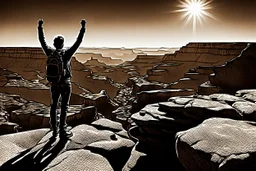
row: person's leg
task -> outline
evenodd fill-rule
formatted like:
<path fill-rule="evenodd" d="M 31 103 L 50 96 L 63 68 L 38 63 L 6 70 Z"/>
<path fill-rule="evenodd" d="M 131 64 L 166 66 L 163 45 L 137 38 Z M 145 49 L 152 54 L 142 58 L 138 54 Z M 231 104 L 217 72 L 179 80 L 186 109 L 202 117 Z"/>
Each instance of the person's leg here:
<path fill-rule="evenodd" d="M 61 107 L 60 124 L 60 136 L 65 136 L 67 137 L 72 136 L 72 133 L 67 131 L 67 126 L 66 122 L 67 112 L 69 105 L 69 103 L 71 95 L 72 90 L 71 86 L 71 82 L 69 81 L 65 81 L 65 83 L 61 84 L 61 94 L 62 98 Z"/>
<path fill-rule="evenodd" d="M 50 89 L 51 93 L 51 100 L 50 117 L 50 122 L 51 128 L 53 132 L 53 136 L 57 136 L 58 132 L 57 115 L 57 107 L 60 95 L 59 86 L 53 84 Z"/>

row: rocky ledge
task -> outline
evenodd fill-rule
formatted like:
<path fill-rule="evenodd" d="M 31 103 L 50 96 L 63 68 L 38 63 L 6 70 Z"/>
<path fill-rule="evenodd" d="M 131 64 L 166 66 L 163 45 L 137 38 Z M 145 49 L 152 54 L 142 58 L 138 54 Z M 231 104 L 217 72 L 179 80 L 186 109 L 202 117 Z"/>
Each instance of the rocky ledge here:
<path fill-rule="evenodd" d="M 132 158 L 132 160 L 141 161 L 139 160 L 154 161 L 154 164 L 149 169 L 158 166 L 165 167 L 171 170 L 173 168 L 168 163 L 166 157 L 172 161 L 172 163 L 182 170 L 184 169 L 176 159 L 175 150 L 175 136 L 177 132 L 184 131 L 199 125 L 207 119 L 216 117 L 229 119 L 240 120 L 244 122 L 255 121 L 256 117 L 256 106 L 255 102 L 256 92 L 255 90 L 240 90 L 234 95 L 221 93 L 217 94 L 212 94 L 208 96 L 204 95 L 194 95 L 188 96 L 172 97 L 166 102 L 162 102 L 148 105 L 135 114 L 132 114 L 131 119 L 135 122 L 135 126 L 130 129 L 129 133 L 133 138 L 139 142 L 137 149 L 133 152 L 141 152 L 147 154 L 147 157 L 143 156 Z M 142 169 L 139 164 L 132 166 L 136 169 Z M 217 140 L 221 141 L 222 137 L 219 137 Z M 210 128 L 210 134 L 214 134 Z"/>
<path fill-rule="evenodd" d="M 107 171 L 122 170 L 130 156 L 132 148 L 134 147 L 135 143 L 129 139 L 126 131 L 122 128 L 121 124 L 104 119 L 100 119 L 92 123 L 92 125 L 87 125 L 83 124 L 75 127 L 70 131 L 74 134 L 70 139 L 55 139 L 51 138 L 51 132 L 47 129 L 41 129 L 0 136 L 1 151 L 0 162 L 0 170 L 4 171 L 11 170 L 20 170 L 21 167 L 24 170 L 47 170 L 51 171 L 66 170 L 101 170 Z"/>

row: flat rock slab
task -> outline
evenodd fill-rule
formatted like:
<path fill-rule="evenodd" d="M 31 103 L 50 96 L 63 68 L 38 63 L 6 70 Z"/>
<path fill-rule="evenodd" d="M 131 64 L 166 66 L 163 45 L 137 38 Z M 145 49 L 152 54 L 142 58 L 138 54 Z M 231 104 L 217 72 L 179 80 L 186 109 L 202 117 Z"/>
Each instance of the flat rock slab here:
<path fill-rule="evenodd" d="M 164 111 L 171 114 L 171 115 L 175 115 L 177 117 L 183 115 L 192 118 L 196 119 L 194 120 L 202 121 L 208 118 L 213 117 L 221 117 L 237 119 L 242 119 L 242 114 L 241 114 L 234 108 L 228 104 L 223 101 L 214 101 L 209 98 L 209 96 L 201 96 L 199 97 L 186 97 L 170 98 L 168 101 L 170 102 L 165 102 L 159 103 L 161 112 L 162 111 Z"/>
<path fill-rule="evenodd" d="M 145 127 L 151 127 L 156 126 L 159 128 L 175 131 L 174 132 L 180 131 L 185 129 L 183 128 L 187 128 L 194 124 L 194 120 L 190 118 L 185 118 L 181 116 L 179 117 L 172 117 L 172 115 L 168 114 L 165 112 L 159 110 L 159 104 L 150 104 L 143 108 L 141 111 L 136 113 L 131 116 L 131 119 L 138 125 Z"/>
<path fill-rule="evenodd" d="M 242 119 L 242 117 L 234 108 L 227 104 L 216 101 L 207 100 L 201 99 L 194 99 L 185 105 L 185 109 L 189 115 L 190 113 L 193 118 L 193 116 L 196 118 L 202 118 L 202 120 L 212 117 L 222 117 L 236 119 Z"/>
<path fill-rule="evenodd" d="M 186 169 L 191 171 L 198 170 L 207 170 L 211 171 L 219 170 L 223 171 L 234 170 L 256 170 L 255 164 L 256 140 L 256 129 L 255 122 L 238 121 L 236 120 L 220 118 L 212 118 L 205 121 L 201 124 L 196 127 L 189 129 L 189 130 L 177 133 L 176 139 L 176 145 L 177 155 L 180 161 Z"/>

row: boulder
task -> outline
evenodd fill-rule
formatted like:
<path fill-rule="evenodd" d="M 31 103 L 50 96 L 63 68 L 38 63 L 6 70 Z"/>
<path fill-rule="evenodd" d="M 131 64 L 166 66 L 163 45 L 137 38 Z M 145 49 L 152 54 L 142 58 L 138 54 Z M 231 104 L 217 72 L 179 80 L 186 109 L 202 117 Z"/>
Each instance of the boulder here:
<path fill-rule="evenodd" d="M 255 146 L 256 136 L 255 132 L 256 130 L 255 123 L 253 122 L 239 121 L 230 119 L 218 118 L 212 118 L 205 121 L 201 124 L 196 127 L 189 129 L 189 130 L 177 133 L 176 140 L 176 147 L 177 155 L 180 161 L 186 169 L 191 171 L 198 170 L 220 171 L 239 170 L 255 170 L 255 156 L 256 144 Z"/>

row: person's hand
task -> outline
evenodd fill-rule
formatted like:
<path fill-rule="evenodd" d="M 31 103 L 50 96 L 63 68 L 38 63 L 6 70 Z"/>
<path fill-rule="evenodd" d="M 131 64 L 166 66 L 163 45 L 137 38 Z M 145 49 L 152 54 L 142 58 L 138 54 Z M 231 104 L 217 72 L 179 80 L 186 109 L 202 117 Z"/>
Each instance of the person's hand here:
<path fill-rule="evenodd" d="M 82 21 L 81 19 L 81 25 L 84 29 L 86 23 L 87 22 L 83 19 Z"/>
<path fill-rule="evenodd" d="M 43 19 L 39 19 L 38 24 L 40 28 L 42 26 L 44 22 Z"/>

